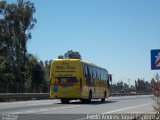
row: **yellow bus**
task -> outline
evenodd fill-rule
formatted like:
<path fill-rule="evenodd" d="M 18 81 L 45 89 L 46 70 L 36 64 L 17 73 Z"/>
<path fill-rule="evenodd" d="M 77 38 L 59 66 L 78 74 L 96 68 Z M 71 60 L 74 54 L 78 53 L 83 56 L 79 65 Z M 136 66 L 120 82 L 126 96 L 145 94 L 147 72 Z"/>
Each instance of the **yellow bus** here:
<path fill-rule="evenodd" d="M 58 60 L 53 60 L 51 64 L 50 75 L 50 96 L 51 98 L 60 99 L 61 101 L 61 103 L 69 103 L 70 100 L 79 99 L 83 102 L 88 102 L 92 100 L 90 99 L 101 99 L 102 102 L 106 101 L 105 100 L 105 98 L 109 97 L 109 81 L 111 81 L 111 76 L 106 69 L 97 66 L 91 63 L 82 61 L 83 60 L 75 59 L 56 59 Z"/>

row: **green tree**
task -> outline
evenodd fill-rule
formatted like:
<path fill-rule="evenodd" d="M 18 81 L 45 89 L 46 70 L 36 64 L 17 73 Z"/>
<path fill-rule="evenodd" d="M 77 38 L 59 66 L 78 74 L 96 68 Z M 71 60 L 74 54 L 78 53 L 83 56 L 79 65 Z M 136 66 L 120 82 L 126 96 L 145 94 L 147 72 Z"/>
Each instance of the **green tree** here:
<path fill-rule="evenodd" d="M 26 76 L 27 82 L 26 80 L 25 86 L 26 84 L 26 92 L 49 92 L 49 80 L 48 76 L 49 76 L 48 70 L 50 69 L 49 66 L 48 61 L 44 61 L 46 62 L 44 64 L 42 60 L 38 61 L 38 58 L 35 56 L 31 54 L 28 54 L 27 57 Z"/>
<path fill-rule="evenodd" d="M 32 68 L 32 84 L 33 92 L 43 92 L 43 88 L 45 84 L 45 72 L 43 64 L 40 63 L 42 62 L 38 62 L 34 64 Z"/>
<path fill-rule="evenodd" d="M 45 73 L 45 84 L 43 90 L 45 92 L 49 92 L 50 76 L 50 72 L 51 62 L 53 60 L 47 61 L 47 59 L 44 63 Z"/>
<path fill-rule="evenodd" d="M 140 93 L 151 93 L 152 91 L 152 87 L 151 89 L 152 84 L 151 86 L 152 83 L 149 83 L 149 82 L 138 78 L 137 82 L 136 80 L 135 83 L 136 91 Z"/>
<path fill-rule="evenodd" d="M 136 85 L 136 91 L 140 93 L 143 93 L 144 92 L 146 88 L 145 83 L 145 81 L 138 78 L 138 80 L 134 82 L 136 83 L 135 87 Z"/>
<path fill-rule="evenodd" d="M 63 55 L 59 55 L 58 58 L 59 59 L 64 59 L 64 56 Z"/>
<path fill-rule="evenodd" d="M 3 77 L 8 77 L 4 79 L 6 79 L 8 83 L 6 84 L 11 84 L 12 88 L 10 88 L 12 93 L 13 92 L 20 92 L 18 91 L 24 92 L 25 74 L 26 70 L 27 54 L 27 49 L 26 45 L 28 40 L 31 39 L 31 34 L 30 30 L 33 29 L 34 26 L 36 22 L 36 20 L 33 16 L 34 12 L 35 14 L 35 9 L 34 4 L 28 1 L 24 2 L 24 0 L 17 0 L 17 3 L 13 3 L 9 4 L 8 5 L 6 1 L 1 1 L 0 4 L 0 50 L 3 51 L 3 56 L 1 53 L 0 58 L 0 64 L 1 64 L 0 68 L 2 71 L 3 75 L 0 76 Z M 4 70 L 2 66 L 6 66 L 4 67 L 8 70 Z M 9 74 L 4 71 L 9 71 L 10 74 Z M 6 60 L 3 59 L 4 56 Z"/>
<path fill-rule="evenodd" d="M 152 92 L 151 84 L 147 81 L 145 81 L 145 91 L 143 92 L 150 93 Z"/>
<path fill-rule="evenodd" d="M 118 92 L 120 92 L 124 90 L 123 88 L 124 84 L 122 81 L 121 82 L 117 82 L 117 87 L 116 87 Z"/>
<path fill-rule="evenodd" d="M 27 58 L 26 62 L 27 60 L 26 65 L 26 73 L 25 71 L 26 80 L 25 84 L 26 92 L 30 92 L 28 93 L 33 92 L 32 85 L 32 75 L 33 67 L 37 62 L 38 64 L 38 58 L 35 56 L 31 54 L 27 54 L 27 55 L 26 59 Z"/>
<path fill-rule="evenodd" d="M 136 90 L 135 86 L 131 85 L 129 89 L 130 89 L 130 92 L 135 92 Z"/>
<path fill-rule="evenodd" d="M 129 92 L 129 88 L 128 84 L 124 83 L 124 92 L 127 93 Z"/>
<path fill-rule="evenodd" d="M 76 59 L 80 59 L 81 60 L 82 59 L 80 53 L 75 51 L 70 50 L 68 51 L 64 54 L 64 57 L 65 59 L 69 58 Z"/>

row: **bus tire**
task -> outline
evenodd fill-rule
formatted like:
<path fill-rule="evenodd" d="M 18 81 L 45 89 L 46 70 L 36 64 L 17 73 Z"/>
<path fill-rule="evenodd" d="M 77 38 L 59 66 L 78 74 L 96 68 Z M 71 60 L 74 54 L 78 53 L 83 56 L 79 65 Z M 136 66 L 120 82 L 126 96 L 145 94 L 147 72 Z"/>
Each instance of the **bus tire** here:
<path fill-rule="evenodd" d="M 104 93 L 104 98 L 101 98 L 101 102 L 105 102 L 106 94 L 106 90 Z"/>
<path fill-rule="evenodd" d="M 69 99 L 61 99 L 61 103 L 64 104 L 68 104 L 69 103 Z"/>
<path fill-rule="evenodd" d="M 92 96 L 92 91 L 90 89 L 88 100 L 88 102 L 91 102 Z"/>

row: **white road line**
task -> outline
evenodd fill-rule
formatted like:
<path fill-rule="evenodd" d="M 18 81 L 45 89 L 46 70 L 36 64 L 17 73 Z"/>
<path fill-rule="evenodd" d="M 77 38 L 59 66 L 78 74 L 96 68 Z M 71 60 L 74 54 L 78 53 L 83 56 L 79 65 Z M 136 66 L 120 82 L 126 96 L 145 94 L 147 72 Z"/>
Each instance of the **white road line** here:
<path fill-rule="evenodd" d="M 145 104 L 134 106 L 121 109 L 119 109 L 112 111 L 101 113 L 100 112 L 100 116 L 102 114 L 108 114 L 116 112 L 125 110 L 130 109 L 131 109 L 144 106 L 151 104 L 153 103 L 148 103 L 146 104 Z M 75 119 L 78 120 L 86 120 L 87 118 L 88 117 L 83 117 L 85 118 Z M 92 113 L 91 112 L 91 114 L 92 114 Z"/>
<path fill-rule="evenodd" d="M 36 111 L 31 110 L 29 111 L 21 112 L 24 114 L 30 114 Z"/>
<path fill-rule="evenodd" d="M 26 105 L 31 106 L 45 105 L 49 105 L 54 103 L 30 103 Z"/>
<path fill-rule="evenodd" d="M 64 107 L 66 106 L 52 108 L 48 109 L 43 108 L 38 110 L 26 111 L 22 112 L 22 114 L 26 114 L 33 113 L 31 114 L 44 112 L 50 111 L 52 111 L 56 110 L 54 111 L 59 110 L 67 109 L 74 108 L 81 107 L 81 105 L 75 105 L 77 106 L 72 105 L 70 106 Z"/>
<path fill-rule="evenodd" d="M 48 109 L 45 111 L 53 111 L 56 110 L 54 111 L 59 110 L 68 109 L 73 108 L 77 108 L 82 106 L 83 105 L 79 105 L 73 106 L 75 105 L 71 105 L 66 107 L 65 106 L 53 108 Z M 41 110 L 37 112 L 44 112 L 44 109 L 43 111 Z"/>
<path fill-rule="evenodd" d="M 46 109 L 48 108 L 44 108 L 38 109 L 23 111 L 22 113 L 22 111 L 12 112 L 9 114 L 33 114 L 45 112 L 50 111 L 54 111 L 68 109 L 75 108 L 82 107 L 82 105 L 75 105 L 77 106 L 73 105 L 68 105 L 70 106 L 63 106 Z"/>
<path fill-rule="evenodd" d="M 20 112 L 10 112 L 12 113 L 8 113 L 11 114 L 20 114 Z"/>
<path fill-rule="evenodd" d="M 107 112 L 101 113 L 104 114 L 108 114 L 120 111 L 131 109 L 144 106 L 151 104 L 152 103 L 146 103 L 148 104 L 144 104 L 130 107 L 119 109 Z"/>

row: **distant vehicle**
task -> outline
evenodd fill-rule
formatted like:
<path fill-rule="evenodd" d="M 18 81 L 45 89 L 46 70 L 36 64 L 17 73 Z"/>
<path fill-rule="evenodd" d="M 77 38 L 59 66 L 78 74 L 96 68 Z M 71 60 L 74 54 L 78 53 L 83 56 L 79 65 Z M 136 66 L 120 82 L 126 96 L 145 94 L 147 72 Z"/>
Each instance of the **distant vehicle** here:
<path fill-rule="evenodd" d="M 99 67 L 91 63 L 82 61 L 78 59 L 56 59 L 58 60 L 53 60 L 51 64 L 50 75 L 50 97 L 52 98 L 61 99 L 61 102 L 64 103 L 69 103 L 69 101 L 75 99 L 79 99 L 83 102 L 90 102 L 92 98 L 93 99 L 100 99 L 101 97 L 101 101 L 104 102 L 106 97 L 109 97 L 109 83 L 112 79 L 111 75 L 110 75 L 106 69 Z"/>

